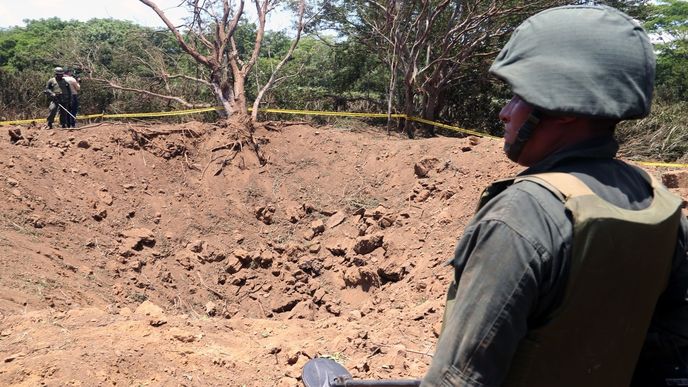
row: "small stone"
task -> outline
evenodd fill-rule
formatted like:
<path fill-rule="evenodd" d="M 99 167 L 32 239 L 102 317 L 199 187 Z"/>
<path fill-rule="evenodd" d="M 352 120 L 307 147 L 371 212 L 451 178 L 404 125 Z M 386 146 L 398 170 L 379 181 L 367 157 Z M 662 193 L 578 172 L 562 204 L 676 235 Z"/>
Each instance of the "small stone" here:
<path fill-rule="evenodd" d="M 196 341 L 197 337 L 192 334 L 186 331 L 182 330 L 178 328 L 171 328 L 169 332 L 172 337 L 173 338 L 179 341 L 186 343 L 190 343 Z"/>
<path fill-rule="evenodd" d="M 167 323 L 168 322 L 164 319 L 159 318 L 157 319 L 151 319 L 149 322 L 150 325 L 154 327 L 159 327 Z"/>
<path fill-rule="evenodd" d="M 199 253 L 203 251 L 205 242 L 202 240 L 198 240 L 194 241 L 189 244 L 189 248 L 192 252 L 197 253 Z"/>
<path fill-rule="evenodd" d="M 311 224 L 311 231 L 312 229 L 314 235 L 318 235 L 322 234 L 325 230 L 325 226 L 322 220 L 320 219 L 313 221 Z"/>
<path fill-rule="evenodd" d="M 250 261 L 251 257 L 250 253 L 247 251 L 243 249 L 239 248 L 240 249 L 236 249 L 233 251 L 233 255 L 237 258 L 242 261 Z"/>
<path fill-rule="evenodd" d="M 103 220 L 107 217 L 107 210 L 105 209 L 100 209 L 96 208 L 95 212 L 92 214 L 92 218 L 97 221 L 99 222 Z"/>
<path fill-rule="evenodd" d="M 17 359 L 24 357 L 24 354 L 22 353 L 16 353 L 14 354 L 9 356 L 4 359 L 4 362 L 7 363 L 11 362 Z"/>
<path fill-rule="evenodd" d="M 349 317 L 348 315 L 347 321 L 359 321 L 362 317 L 362 315 L 360 311 L 358 310 L 353 310 L 349 312 Z"/>
<path fill-rule="evenodd" d="M 326 245 L 325 247 L 332 255 L 337 256 L 345 256 L 347 252 L 347 249 L 342 241 L 336 241 L 335 242 L 331 242 Z"/>
<path fill-rule="evenodd" d="M 313 243 L 315 244 L 311 244 L 308 248 L 309 252 L 315 254 L 319 252 L 321 248 L 321 245 L 318 243 Z"/>
<path fill-rule="evenodd" d="M 205 310 L 207 315 L 210 316 L 215 316 L 217 312 L 217 307 L 215 303 L 211 301 L 210 301 L 205 304 Z"/>
<path fill-rule="evenodd" d="M 228 257 L 226 261 L 225 271 L 230 274 L 234 274 L 241 270 L 243 266 L 241 261 L 240 258 L 235 255 L 234 256 Z"/>
<path fill-rule="evenodd" d="M 414 165 L 414 172 L 418 178 L 424 178 L 428 176 L 429 171 L 435 167 L 439 162 L 439 160 L 435 158 L 427 158 L 422 160 Z"/>
<path fill-rule="evenodd" d="M 341 224 L 346 218 L 346 214 L 342 211 L 337 211 L 336 213 L 329 218 L 326 224 L 326 229 L 331 229 Z"/>
<path fill-rule="evenodd" d="M 99 199 L 102 203 L 107 205 L 110 206 L 113 204 L 114 199 L 112 195 L 109 192 L 105 191 L 98 191 L 97 195 Z"/>
<path fill-rule="evenodd" d="M 365 236 L 357 238 L 357 239 L 352 249 L 358 254 L 364 255 L 370 253 L 383 245 L 383 237 L 380 233 L 376 235 Z"/>

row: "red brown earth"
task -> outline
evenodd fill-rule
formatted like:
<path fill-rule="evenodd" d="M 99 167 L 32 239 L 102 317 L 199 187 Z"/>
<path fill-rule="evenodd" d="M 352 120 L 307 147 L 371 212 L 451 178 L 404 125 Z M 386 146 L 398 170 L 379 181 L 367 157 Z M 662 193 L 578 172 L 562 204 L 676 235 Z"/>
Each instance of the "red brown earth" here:
<path fill-rule="evenodd" d="M 297 386 L 306 360 L 325 355 L 340 361 L 356 378 L 418 378 L 427 370 L 441 323 L 444 293 L 453 273 L 444 263 L 451 257 L 455 242 L 470 218 L 480 191 L 491 181 L 521 171 L 502 156 L 500 141 L 486 138 L 440 138 L 409 140 L 368 129 L 355 130 L 280 124 L 258 128 L 257 136 L 269 161 L 264 167 L 247 148 L 233 156 L 228 128 L 194 122 L 183 124 L 105 124 L 74 131 L 50 131 L 27 127 L 2 128 L 0 150 L 0 384 L 32 386 L 168 385 Z M 685 171 L 665 174 L 664 179 L 686 197 L 688 177 Z"/>

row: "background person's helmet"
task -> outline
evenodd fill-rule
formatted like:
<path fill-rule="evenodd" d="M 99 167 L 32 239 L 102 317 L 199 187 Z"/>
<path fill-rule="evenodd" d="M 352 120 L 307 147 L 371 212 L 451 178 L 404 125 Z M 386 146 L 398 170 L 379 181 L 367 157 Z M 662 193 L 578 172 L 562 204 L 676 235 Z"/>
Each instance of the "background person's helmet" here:
<path fill-rule="evenodd" d="M 54 72 L 57 75 L 63 75 L 64 73 L 64 69 L 61 67 L 55 67 Z"/>
<path fill-rule="evenodd" d="M 546 10 L 529 18 L 517 28 L 488 71 L 510 85 L 512 92 L 542 112 L 556 114 L 617 119 L 641 118 L 649 114 L 654 84 L 655 66 L 655 57 L 649 38 L 641 26 L 627 15 L 613 8 L 605 6 L 565 6 Z"/>

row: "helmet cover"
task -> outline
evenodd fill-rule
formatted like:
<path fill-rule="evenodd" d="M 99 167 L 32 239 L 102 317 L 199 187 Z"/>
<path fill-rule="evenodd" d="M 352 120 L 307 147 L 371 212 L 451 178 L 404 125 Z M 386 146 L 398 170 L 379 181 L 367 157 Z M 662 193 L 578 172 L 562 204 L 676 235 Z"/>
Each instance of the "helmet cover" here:
<path fill-rule="evenodd" d="M 513 93 L 535 107 L 547 113 L 615 119 L 641 118 L 649 114 L 654 85 L 655 57 L 649 38 L 641 26 L 626 14 L 608 6 L 564 6 L 545 10 L 527 19 L 514 32 L 491 66 L 489 72 L 509 84 Z"/>

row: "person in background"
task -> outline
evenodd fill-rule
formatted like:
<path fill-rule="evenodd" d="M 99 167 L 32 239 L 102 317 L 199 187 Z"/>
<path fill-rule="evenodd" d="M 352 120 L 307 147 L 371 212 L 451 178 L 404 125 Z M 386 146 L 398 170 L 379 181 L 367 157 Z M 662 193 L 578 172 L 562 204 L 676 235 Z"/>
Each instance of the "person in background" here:
<path fill-rule="evenodd" d="M 62 67 L 56 67 L 54 70 L 54 77 L 50 78 L 46 86 L 44 92 L 48 97 L 50 101 L 49 108 L 49 113 L 47 120 L 48 128 L 52 129 L 55 116 L 59 109 L 59 118 L 61 127 L 66 129 L 69 125 L 69 109 L 71 105 L 71 89 L 69 84 L 64 78 L 64 71 Z"/>
<path fill-rule="evenodd" d="M 76 128 L 76 119 L 78 111 L 79 105 L 80 82 L 80 78 L 73 76 L 72 69 L 66 69 L 64 72 L 64 79 L 69 83 L 71 95 L 70 112 L 71 116 L 68 116 L 69 126 L 71 128 Z"/>
<path fill-rule="evenodd" d="M 455 277 L 448 291 L 443 326 L 432 362 L 421 386 L 505 386 L 550 387 L 673 386 L 687 385 L 688 325 L 688 222 L 681 212 L 682 201 L 644 171 L 615 158 L 619 147 L 613 135 L 617 122 L 648 116 L 654 88 L 655 58 L 651 41 L 641 26 L 628 15 L 607 6 L 582 5 L 551 8 L 529 18 L 517 28 L 490 68 L 490 73 L 508 85 L 514 95 L 498 115 L 505 127 L 504 146 L 508 159 L 528 168 L 514 178 L 496 181 L 484 191 L 476 213 L 458 243 L 451 261 Z"/>

